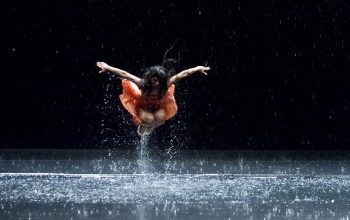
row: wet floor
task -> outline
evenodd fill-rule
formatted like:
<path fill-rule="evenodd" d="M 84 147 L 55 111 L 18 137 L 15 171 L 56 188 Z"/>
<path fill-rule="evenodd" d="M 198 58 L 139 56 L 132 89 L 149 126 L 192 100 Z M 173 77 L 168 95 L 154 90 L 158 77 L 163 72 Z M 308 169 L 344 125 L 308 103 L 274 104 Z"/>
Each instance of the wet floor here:
<path fill-rule="evenodd" d="M 8 151 L 0 151 L 0 219 L 203 219 L 348 219 L 350 215 L 350 155 L 345 152 L 253 152 L 217 151 L 184 151 L 169 155 L 169 152 L 150 152 L 140 161 L 140 155 L 131 151 L 51 151 L 47 150 L 31 151 Z"/>

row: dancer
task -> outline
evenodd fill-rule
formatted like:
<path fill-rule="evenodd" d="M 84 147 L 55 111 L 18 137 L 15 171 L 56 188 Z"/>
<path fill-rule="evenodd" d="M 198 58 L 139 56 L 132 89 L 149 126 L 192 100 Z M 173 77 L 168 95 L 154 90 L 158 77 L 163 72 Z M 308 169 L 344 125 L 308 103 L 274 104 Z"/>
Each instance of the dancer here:
<path fill-rule="evenodd" d="M 207 75 L 207 71 L 211 69 L 209 67 L 199 66 L 182 71 L 175 75 L 171 76 L 172 70 L 165 65 L 157 66 L 151 66 L 144 71 L 142 78 L 138 77 L 118 68 L 110 66 L 104 62 L 97 62 L 96 66 L 100 68 L 99 73 L 107 72 L 111 72 L 123 78 L 122 82 L 123 92 L 119 97 L 121 102 L 124 107 L 131 115 L 134 122 L 138 127 L 137 131 L 140 136 L 151 134 L 153 130 L 175 115 L 177 111 L 177 106 L 174 95 L 175 87 L 175 83 L 182 79 L 187 77 L 195 73 L 200 73 Z"/>

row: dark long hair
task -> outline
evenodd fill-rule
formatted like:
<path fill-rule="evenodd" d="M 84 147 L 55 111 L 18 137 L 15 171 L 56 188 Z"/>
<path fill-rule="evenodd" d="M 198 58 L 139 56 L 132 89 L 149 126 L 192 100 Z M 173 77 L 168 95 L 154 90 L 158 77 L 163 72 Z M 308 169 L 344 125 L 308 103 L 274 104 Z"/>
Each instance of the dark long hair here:
<path fill-rule="evenodd" d="M 173 49 L 175 45 L 178 40 L 176 40 L 173 44 L 165 53 L 163 57 L 163 60 L 162 65 L 151 66 L 151 67 L 144 69 L 144 72 L 142 78 L 142 85 L 141 89 L 142 93 L 146 94 L 146 95 L 150 93 L 153 89 L 152 84 L 152 78 L 155 77 L 158 79 L 159 85 L 158 94 L 158 98 L 162 98 L 168 89 L 169 80 L 171 76 L 175 74 L 176 70 L 174 69 L 178 62 L 175 59 L 171 58 L 167 58 L 168 53 Z"/>
<path fill-rule="evenodd" d="M 141 89 L 144 94 L 146 95 L 150 93 L 153 89 L 152 82 L 152 78 L 155 77 L 157 78 L 159 83 L 158 94 L 158 98 L 159 98 L 163 97 L 166 92 L 168 88 L 168 82 L 170 77 L 169 76 L 164 67 L 159 65 L 157 66 L 152 66 L 146 69 L 145 70 L 142 77 L 142 85 Z"/>

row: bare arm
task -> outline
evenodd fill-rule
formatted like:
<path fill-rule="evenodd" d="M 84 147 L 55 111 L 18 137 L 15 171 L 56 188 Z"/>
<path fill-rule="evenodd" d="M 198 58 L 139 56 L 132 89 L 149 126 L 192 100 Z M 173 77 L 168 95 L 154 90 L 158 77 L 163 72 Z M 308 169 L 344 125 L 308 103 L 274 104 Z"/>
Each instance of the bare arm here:
<path fill-rule="evenodd" d="M 201 74 L 207 75 L 207 72 L 205 72 L 211 69 L 208 67 L 201 66 L 197 66 L 197 67 L 192 68 L 182 71 L 179 73 L 175 75 L 170 78 L 169 83 L 170 85 L 178 81 L 191 75 L 196 72 L 203 73 Z"/>
<path fill-rule="evenodd" d="M 135 85 L 140 85 L 141 81 L 141 79 L 140 78 L 133 75 L 125 71 L 118 68 L 113 67 L 103 62 L 97 62 L 96 64 L 101 70 L 98 72 L 100 73 L 106 72 L 110 72 L 114 73 L 119 76 L 126 79 L 131 81 L 135 83 L 137 84 Z"/>

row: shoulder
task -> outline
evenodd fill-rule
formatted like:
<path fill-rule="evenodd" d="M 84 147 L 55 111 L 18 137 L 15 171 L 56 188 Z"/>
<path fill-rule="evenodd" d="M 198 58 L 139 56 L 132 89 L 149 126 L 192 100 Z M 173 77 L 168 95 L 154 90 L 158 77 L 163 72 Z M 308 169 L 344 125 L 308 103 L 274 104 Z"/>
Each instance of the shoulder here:
<path fill-rule="evenodd" d="M 179 79 L 175 76 L 177 75 L 170 77 L 168 80 L 168 87 L 169 87 L 176 84 L 178 80 L 176 79 Z"/>
<path fill-rule="evenodd" d="M 171 84 L 175 84 L 178 78 L 177 75 L 173 75 L 175 76 L 170 77 L 169 81 L 168 85 L 169 83 L 169 87 Z"/>
<path fill-rule="evenodd" d="M 174 83 L 168 86 L 168 91 L 170 94 L 174 94 L 175 88 L 175 84 Z"/>

